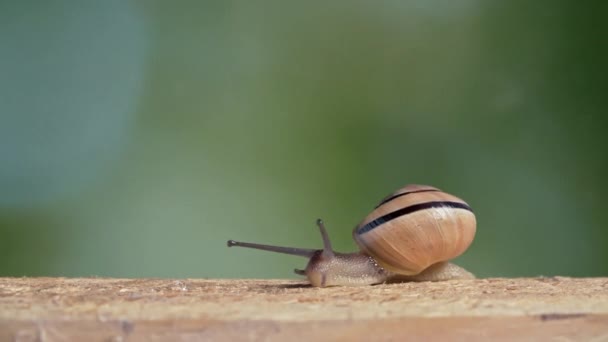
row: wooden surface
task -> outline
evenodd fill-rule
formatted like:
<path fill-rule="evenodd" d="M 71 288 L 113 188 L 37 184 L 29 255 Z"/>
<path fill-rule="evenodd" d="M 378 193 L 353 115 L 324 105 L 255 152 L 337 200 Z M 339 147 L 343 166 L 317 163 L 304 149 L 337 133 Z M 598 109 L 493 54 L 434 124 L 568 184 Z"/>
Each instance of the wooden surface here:
<path fill-rule="evenodd" d="M 393 340 L 495 340 L 608 341 L 608 278 L 554 278 L 485 279 L 427 283 L 392 284 L 354 288 L 310 288 L 305 282 L 274 280 L 127 279 L 82 278 L 0 278 L 0 341 L 46 341 L 65 340 L 88 341 L 148 341 L 209 340 L 216 341 L 261 340 L 291 341 L 308 340 L 320 341 Z"/>

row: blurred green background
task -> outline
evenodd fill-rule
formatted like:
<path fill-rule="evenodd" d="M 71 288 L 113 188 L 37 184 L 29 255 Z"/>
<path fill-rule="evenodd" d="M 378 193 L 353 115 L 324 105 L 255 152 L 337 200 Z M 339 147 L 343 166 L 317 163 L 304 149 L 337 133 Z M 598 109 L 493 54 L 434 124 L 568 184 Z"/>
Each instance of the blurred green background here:
<path fill-rule="evenodd" d="M 608 212 L 601 202 L 607 188 L 608 144 L 607 128 L 608 52 L 605 2 L 517 1 L 415 1 L 370 2 L 108 1 L 0 2 L 0 276 L 222 277 L 297 277 L 291 270 L 306 264 L 303 258 L 225 247 L 228 239 L 307 247 L 322 246 L 314 219 L 324 217 L 337 251 L 355 250 L 350 231 L 387 194 L 408 183 L 430 184 L 464 198 L 476 211 L 479 226 L 475 242 L 457 262 L 480 276 L 521 276 L 544 275 L 599 276 L 608 274 Z"/>

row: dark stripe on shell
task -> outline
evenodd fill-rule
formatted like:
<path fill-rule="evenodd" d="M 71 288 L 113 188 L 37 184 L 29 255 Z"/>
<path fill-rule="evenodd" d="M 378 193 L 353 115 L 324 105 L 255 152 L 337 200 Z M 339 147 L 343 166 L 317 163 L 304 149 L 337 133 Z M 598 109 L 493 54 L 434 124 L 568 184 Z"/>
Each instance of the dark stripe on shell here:
<path fill-rule="evenodd" d="M 386 198 L 379 203 L 375 208 L 377 208 L 384 204 L 389 202 L 397 198 L 410 194 L 424 192 L 437 192 L 441 190 L 435 189 L 420 189 L 422 190 L 417 190 L 396 194 L 387 198 Z"/>
<path fill-rule="evenodd" d="M 443 201 L 433 201 L 413 205 L 403 208 L 387 214 L 369 222 L 361 227 L 357 229 L 357 234 L 363 234 L 378 227 L 382 224 L 406 215 L 419 211 L 434 208 L 454 208 L 467 210 L 472 212 L 472 210 L 467 204 L 459 202 Z"/>

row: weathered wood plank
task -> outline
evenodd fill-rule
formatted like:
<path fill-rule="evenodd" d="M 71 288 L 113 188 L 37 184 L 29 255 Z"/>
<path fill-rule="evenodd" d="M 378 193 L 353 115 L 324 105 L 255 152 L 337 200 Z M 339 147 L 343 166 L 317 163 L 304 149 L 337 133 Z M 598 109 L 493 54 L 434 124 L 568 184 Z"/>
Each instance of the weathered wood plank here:
<path fill-rule="evenodd" d="M 485 279 L 438 282 L 392 284 L 353 288 L 311 288 L 302 282 L 274 280 L 130 279 L 83 278 L 0 278 L 0 340 L 106 340 L 201 340 L 324 340 L 401 340 L 405 338 L 465 340 L 513 340 L 608 340 L 608 278 L 552 278 Z"/>

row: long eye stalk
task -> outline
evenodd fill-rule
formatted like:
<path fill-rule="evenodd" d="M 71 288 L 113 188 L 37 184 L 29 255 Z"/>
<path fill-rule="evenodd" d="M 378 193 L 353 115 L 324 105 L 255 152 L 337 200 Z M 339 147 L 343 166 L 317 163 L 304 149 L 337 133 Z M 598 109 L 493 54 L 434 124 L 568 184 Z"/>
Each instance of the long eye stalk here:
<path fill-rule="evenodd" d="M 306 257 L 311 258 L 317 250 L 300 248 L 275 246 L 261 244 L 242 242 L 235 241 L 230 239 L 227 243 L 228 248 L 233 246 L 249 248 L 268 251 L 286 254 Z"/>
<path fill-rule="evenodd" d="M 233 247 L 233 246 L 249 248 L 274 252 L 311 258 L 318 250 L 314 249 L 310 249 L 290 247 L 286 247 L 269 245 L 236 241 L 234 240 L 227 240 L 227 247 Z M 324 257 L 333 257 L 334 255 L 329 237 L 322 220 L 318 218 L 317 223 L 321 233 L 324 247 L 322 252 Z"/>

